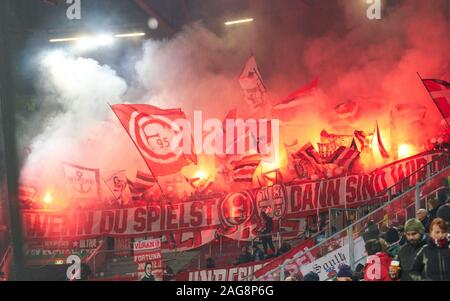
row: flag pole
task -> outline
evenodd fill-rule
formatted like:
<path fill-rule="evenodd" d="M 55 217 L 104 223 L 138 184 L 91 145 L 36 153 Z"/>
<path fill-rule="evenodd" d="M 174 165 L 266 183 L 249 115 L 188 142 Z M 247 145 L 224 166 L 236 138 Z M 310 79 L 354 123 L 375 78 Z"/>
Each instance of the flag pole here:
<path fill-rule="evenodd" d="M 156 180 L 156 182 L 162 194 L 163 198 L 163 199 L 167 201 L 168 199 L 157 178 L 156 177 L 145 159 L 145 158 L 137 144 L 132 138 L 130 134 L 126 129 L 124 125 L 113 109 L 111 104 L 108 103 L 108 104 L 115 115 L 118 119 L 120 123 L 129 137 L 133 142 L 136 148 L 144 160 L 145 163 L 147 167 Z M 161 205 L 162 207 L 162 203 L 161 201 Z"/>
<path fill-rule="evenodd" d="M 442 111 L 436 103 L 437 103 L 431 92 L 428 87 L 424 84 L 423 79 L 419 73 L 418 71 L 417 74 L 419 77 L 422 83 L 425 87 L 431 98 L 432 98 L 435 105 L 438 109 L 442 116 L 443 116 L 446 123 L 449 128 L 450 128 L 450 125 L 447 119 Z"/>

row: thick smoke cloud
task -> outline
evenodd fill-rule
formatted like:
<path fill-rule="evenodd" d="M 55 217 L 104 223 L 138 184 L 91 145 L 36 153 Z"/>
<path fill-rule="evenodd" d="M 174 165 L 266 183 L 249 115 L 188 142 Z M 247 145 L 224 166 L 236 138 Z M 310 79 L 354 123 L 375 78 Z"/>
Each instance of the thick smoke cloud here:
<path fill-rule="evenodd" d="M 193 110 L 203 110 L 205 117 L 223 118 L 229 109 L 238 107 L 240 117 L 248 116 L 250 111 L 243 99 L 237 80 L 240 71 L 251 51 L 255 54 L 273 102 L 316 77 L 320 77 L 320 90 L 315 98 L 306 101 L 299 111 L 297 120 L 282 129 L 283 140 L 290 143 L 296 138 L 302 143 L 318 141 L 321 128 L 332 131 L 338 118 L 332 108 L 350 98 L 359 104 L 359 114 L 354 127 L 368 131 L 372 130 L 376 119 L 382 126 L 382 133 L 389 135 L 390 111 L 394 104 L 405 102 L 421 103 L 428 108 L 426 127 L 422 129 L 422 137 L 434 133 L 439 127 L 440 116 L 416 74 L 420 72 L 424 77 L 440 77 L 448 80 L 450 44 L 450 23 L 445 0 L 423 1 L 403 1 L 384 9 L 382 21 L 367 20 L 365 1 L 249 1 L 248 10 L 239 14 L 256 17 L 254 24 L 224 29 L 219 33 L 211 32 L 199 22 L 188 25 L 172 39 L 160 41 L 148 40 L 143 45 L 141 58 L 134 64 L 135 73 L 126 78 L 121 78 L 109 67 L 92 60 L 62 54 L 50 61 L 44 61 L 41 81 L 44 103 L 60 106 L 62 112 L 42 122 L 44 129 L 31 143 L 32 153 L 26 163 L 24 174 L 36 175 L 47 171 L 55 177 L 60 176 L 59 161 L 70 161 L 109 170 L 124 168 L 142 168 L 142 163 L 106 103 L 136 102 L 152 104 L 164 108 L 182 107 L 191 118 Z"/>

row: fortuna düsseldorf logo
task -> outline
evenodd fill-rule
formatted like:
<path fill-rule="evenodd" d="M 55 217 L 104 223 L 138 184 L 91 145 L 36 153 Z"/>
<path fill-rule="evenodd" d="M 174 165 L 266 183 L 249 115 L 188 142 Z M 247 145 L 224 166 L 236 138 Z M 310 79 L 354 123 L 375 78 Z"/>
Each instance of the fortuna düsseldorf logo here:
<path fill-rule="evenodd" d="M 177 134 L 181 132 L 181 127 L 168 118 L 163 116 L 150 115 L 150 116 L 145 115 L 135 111 L 131 116 L 129 127 L 130 134 L 142 153 L 144 157 L 154 162 L 164 164 L 176 162 L 182 153 L 181 139 L 176 145 L 173 145 Z"/>
<path fill-rule="evenodd" d="M 285 207 L 285 198 L 286 194 L 284 186 L 277 184 L 270 187 L 263 187 L 258 190 L 256 194 L 256 200 L 258 208 L 258 212 L 269 209 L 270 215 L 268 216 L 272 216 L 274 220 L 279 220 L 285 213 L 286 208 Z"/>
<path fill-rule="evenodd" d="M 245 223 L 251 218 L 254 211 L 254 205 L 252 196 L 247 192 L 237 192 L 228 194 L 223 200 L 220 205 L 219 213 L 222 224 L 227 227 L 233 227 L 238 226 Z"/>

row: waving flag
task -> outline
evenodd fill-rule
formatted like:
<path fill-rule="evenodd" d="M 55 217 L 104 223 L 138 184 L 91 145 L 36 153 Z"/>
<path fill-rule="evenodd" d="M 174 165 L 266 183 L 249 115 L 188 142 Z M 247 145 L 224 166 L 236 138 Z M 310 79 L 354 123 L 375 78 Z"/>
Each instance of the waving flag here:
<path fill-rule="evenodd" d="M 62 163 L 63 168 L 66 185 L 65 184 L 67 196 L 70 198 L 79 199 L 96 199 L 100 197 L 100 174 L 99 169 L 95 169 L 67 163 Z"/>
<path fill-rule="evenodd" d="M 363 131 L 355 130 L 354 133 L 354 138 L 357 139 L 353 141 L 357 146 L 359 145 L 358 149 L 362 152 L 365 148 L 369 148 L 371 147 L 374 134 L 375 133 L 372 133 L 368 134 Z"/>
<path fill-rule="evenodd" d="M 377 154 L 378 151 L 382 158 L 386 159 L 390 157 L 382 141 L 382 140 L 379 128 L 378 123 L 376 123 L 376 128 L 375 132 L 376 136 L 374 140 L 373 138 L 372 145 L 372 149 L 375 153 L 376 151 L 375 155 L 378 155 L 378 152 Z"/>
<path fill-rule="evenodd" d="M 318 85 L 318 79 L 316 79 L 312 81 L 312 82 L 305 86 L 300 88 L 287 96 L 287 97 L 277 103 L 272 109 L 275 110 L 279 110 L 290 109 L 298 106 L 303 104 L 303 102 L 304 98 L 310 96 L 315 92 Z"/>
<path fill-rule="evenodd" d="M 260 154 L 255 154 L 251 155 L 234 156 L 230 159 L 229 163 L 232 167 L 232 175 L 233 181 L 238 182 L 252 182 L 253 175 L 259 164 L 261 160 Z"/>
<path fill-rule="evenodd" d="M 127 183 L 126 172 L 125 170 L 121 170 L 117 172 L 116 172 L 104 181 L 107 186 L 113 195 L 116 199 L 120 199 L 122 196 L 124 190 L 125 190 Z"/>
<path fill-rule="evenodd" d="M 197 163 L 197 159 L 194 150 L 194 145 L 192 137 L 188 127 L 183 127 L 174 121 L 181 120 L 186 120 L 185 114 L 179 109 L 171 109 L 165 110 L 149 105 L 131 105 L 122 104 L 112 106 L 112 109 L 129 135 L 154 176 L 163 176 L 176 173 L 183 167 L 192 163 Z"/>
<path fill-rule="evenodd" d="M 321 165 L 324 163 L 321 158 L 319 154 L 314 147 L 310 141 L 292 156 L 300 161 L 304 166 L 296 166 L 297 169 L 304 170 L 308 170 L 308 175 L 309 174 L 311 170 L 319 174 L 323 173 L 323 169 Z M 300 174 L 304 174 L 304 172 L 297 172 Z"/>
<path fill-rule="evenodd" d="M 349 170 L 354 162 L 358 157 L 360 153 L 359 151 L 353 148 L 340 146 L 334 153 L 328 161 L 328 163 L 331 163 L 341 167 L 345 170 Z"/>
<path fill-rule="evenodd" d="M 152 175 L 144 172 L 138 171 L 137 171 L 135 183 L 140 186 L 145 187 L 148 189 L 152 188 L 157 182 L 157 179 Z"/>
<path fill-rule="evenodd" d="M 266 102 L 266 88 L 262 80 L 262 77 L 260 73 L 254 56 L 251 55 L 243 69 L 239 77 L 239 81 L 240 85 L 244 92 L 246 100 L 253 110 L 265 104 Z"/>
<path fill-rule="evenodd" d="M 450 117 L 450 83 L 443 80 L 435 79 L 422 79 L 422 81 L 440 112 L 448 124 L 448 120 Z"/>

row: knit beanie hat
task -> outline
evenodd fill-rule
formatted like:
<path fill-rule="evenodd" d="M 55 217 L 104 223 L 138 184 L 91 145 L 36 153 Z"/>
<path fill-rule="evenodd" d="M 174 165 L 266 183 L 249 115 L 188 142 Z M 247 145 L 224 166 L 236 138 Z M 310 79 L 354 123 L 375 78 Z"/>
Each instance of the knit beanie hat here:
<path fill-rule="evenodd" d="M 400 240 L 400 238 L 399 233 L 397 229 L 393 227 L 391 227 L 385 234 L 385 240 L 388 244 L 392 244 Z"/>
<path fill-rule="evenodd" d="M 303 281 L 319 281 L 320 279 L 319 275 L 313 272 L 310 272 L 308 273 L 304 276 Z"/>
<path fill-rule="evenodd" d="M 433 198 L 430 199 L 429 202 L 433 209 L 437 209 L 439 206 L 439 200 L 433 197 Z"/>
<path fill-rule="evenodd" d="M 348 278 L 352 278 L 353 274 L 353 273 L 349 265 L 343 264 L 339 266 L 339 269 L 336 276 L 339 278 L 343 277 Z"/>
<path fill-rule="evenodd" d="M 410 219 L 406 222 L 404 227 L 405 231 L 405 233 L 407 232 L 414 231 L 419 233 L 423 235 L 425 233 L 425 229 L 423 225 L 418 219 L 414 218 L 413 218 L 411 219 Z"/>

